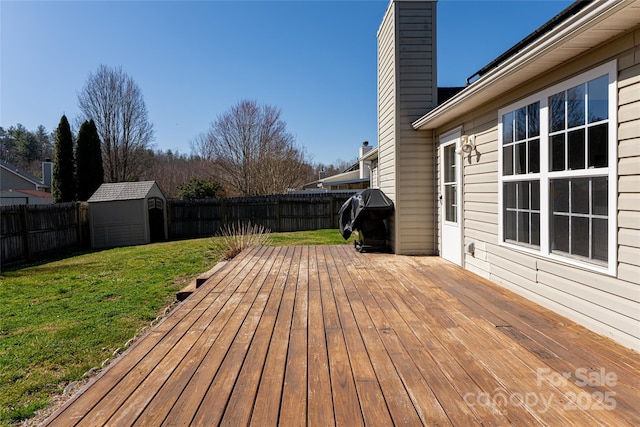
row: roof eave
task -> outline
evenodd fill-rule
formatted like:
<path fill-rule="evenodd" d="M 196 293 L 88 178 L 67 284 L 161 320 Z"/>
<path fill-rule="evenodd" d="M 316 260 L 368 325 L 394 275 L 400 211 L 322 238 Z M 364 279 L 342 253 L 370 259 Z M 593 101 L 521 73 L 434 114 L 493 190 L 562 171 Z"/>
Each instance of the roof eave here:
<path fill-rule="evenodd" d="M 535 69 L 544 57 L 544 69 L 548 70 L 567 61 L 566 56 L 558 53 L 559 48 L 574 43 L 584 37 L 587 30 L 629 6 L 640 3 L 640 0 L 630 2 L 623 0 L 614 0 L 609 2 L 594 2 L 575 15 L 571 16 L 565 21 L 539 39 L 535 44 L 527 46 L 521 51 L 506 60 L 499 66 L 488 72 L 459 93 L 412 123 L 413 128 L 417 130 L 434 129 L 472 109 L 481 105 L 505 92 L 522 84 L 532 77 L 524 71 Z M 573 57 L 588 50 L 593 47 L 627 31 L 627 27 L 612 26 L 608 31 L 591 32 L 588 34 L 590 42 L 579 46 L 583 50 L 579 53 L 577 45 L 572 47 Z M 633 19 L 628 15 L 626 19 Z"/>
<path fill-rule="evenodd" d="M 363 155 L 359 160 L 362 161 L 367 161 L 372 160 L 378 158 L 378 147 L 376 147 L 371 150 Z"/>

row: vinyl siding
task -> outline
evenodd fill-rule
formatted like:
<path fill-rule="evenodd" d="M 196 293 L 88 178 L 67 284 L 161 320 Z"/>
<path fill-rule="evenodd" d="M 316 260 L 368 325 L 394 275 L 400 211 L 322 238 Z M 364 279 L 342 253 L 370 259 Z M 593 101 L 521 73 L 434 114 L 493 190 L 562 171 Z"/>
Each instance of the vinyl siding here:
<path fill-rule="evenodd" d="M 619 58 L 618 93 L 618 120 L 619 124 L 618 135 L 619 141 L 618 154 L 619 158 L 618 171 L 619 180 L 618 193 L 618 278 L 638 284 L 636 288 L 636 299 L 640 301 L 640 178 L 640 29 L 634 33 L 636 48 L 627 51 Z"/>
<path fill-rule="evenodd" d="M 395 187 L 395 148 L 396 92 L 395 67 L 396 63 L 395 36 L 395 6 L 391 3 L 384 17 L 378 33 L 378 146 L 379 151 L 378 180 L 379 188 L 393 200 L 396 200 Z"/>
<path fill-rule="evenodd" d="M 634 31 L 606 45 L 593 49 L 590 53 L 547 73 L 499 99 L 486 104 L 484 108 L 469 112 L 457 122 L 448 124 L 436 131 L 440 135 L 461 125 L 464 133 L 476 135 L 477 154 L 464 158 L 463 177 L 463 247 L 473 243 L 476 251 L 472 254 L 465 252 L 463 260 L 464 267 L 592 329 L 640 351 L 640 29 Z M 498 109 L 612 59 L 617 59 L 618 69 L 618 233 L 617 274 L 613 276 L 582 268 L 557 260 L 502 246 L 498 243 Z"/>
<path fill-rule="evenodd" d="M 3 168 L 0 168 L 0 190 L 4 191 L 7 190 L 19 190 L 23 189 L 28 190 L 36 190 L 37 186 L 36 184 Z"/>
<path fill-rule="evenodd" d="M 433 184 L 434 168 L 434 147 L 430 132 L 415 131 L 410 124 L 435 105 L 436 84 L 435 57 L 435 20 L 436 2 L 424 1 L 396 1 L 391 3 L 383 20 L 378 35 L 379 58 L 378 63 L 379 178 L 378 185 L 396 204 L 396 213 L 390 220 L 392 246 L 396 254 L 435 254 L 435 233 L 434 229 L 435 191 Z"/>
<path fill-rule="evenodd" d="M 149 243 L 146 217 L 147 213 L 146 208 L 146 200 L 121 200 L 106 202 L 100 202 L 90 203 L 90 214 L 92 246 L 96 248 L 112 247 L 139 244 Z"/>

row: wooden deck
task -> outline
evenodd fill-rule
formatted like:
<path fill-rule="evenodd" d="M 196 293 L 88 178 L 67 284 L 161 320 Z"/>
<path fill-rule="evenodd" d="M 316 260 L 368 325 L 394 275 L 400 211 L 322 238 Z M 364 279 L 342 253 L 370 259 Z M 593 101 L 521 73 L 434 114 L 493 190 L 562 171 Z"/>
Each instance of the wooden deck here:
<path fill-rule="evenodd" d="M 348 246 L 323 247 L 267 247 L 248 250 L 223 266 L 197 291 L 44 423 L 51 426 L 88 425 L 232 425 L 285 426 L 496 425 L 640 425 L 640 361 L 638 354 L 436 257 L 404 257 L 386 254 L 360 254 Z"/>

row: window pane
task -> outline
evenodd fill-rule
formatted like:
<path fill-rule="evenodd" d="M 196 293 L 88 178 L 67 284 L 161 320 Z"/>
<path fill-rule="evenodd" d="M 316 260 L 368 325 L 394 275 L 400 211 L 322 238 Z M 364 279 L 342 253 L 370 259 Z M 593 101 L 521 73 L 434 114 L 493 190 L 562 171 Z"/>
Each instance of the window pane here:
<path fill-rule="evenodd" d="M 566 216 L 562 216 L 554 215 L 552 218 L 551 248 L 553 250 L 561 251 L 569 253 L 569 218 Z"/>
<path fill-rule="evenodd" d="M 595 217 L 592 221 L 592 242 L 593 246 L 592 251 L 592 258 L 603 261 L 608 261 L 608 221 L 604 219 L 595 219 Z"/>
<path fill-rule="evenodd" d="M 510 182 L 504 184 L 504 202 L 505 208 L 509 208 L 514 209 L 516 208 L 516 183 Z"/>
<path fill-rule="evenodd" d="M 455 155 L 456 157 L 455 149 L 455 145 L 451 144 L 444 148 L 444 163 L 443 167 L 445 168 L 444 172 L 445 178 L 445 183 L 448 183 L 456 181 L 455 172 Z"/>
<path fill-rule="evenodd" d="M 513 146 L 507 146 L 509 147 L 504 147 L 503 152 L 503 174 L 506 175 L 513 175 Z"/>
<path fill-rule="evenodd" d="M 605 75 L 588 83 L 588 113 L 589 123 L 607 119 L 608 117 L 608 76 Z"/>
<path fill-rule="evenodd" d="M 601 215 L 608 216 L 608 178 L 603 177 L 601 178 L 592 178 L 592 215 Z"/>
<path fill-rule="evenodd" d="M 539 136 L 540 132 L 539 113 L 539 102 L 534 103 L 528 106 L 528 137 L 531 138 Z"/>
<path fill-rule="evenodd" d="M 565 170 L 565 147 L 564 134 L 560 134 L 551 137 L 551 171 L 560 171 Z"/>
<path fill-rule="evenodd" d="M 568 128 L 579 126 L 585 124 L 585 85 L 580 85 L 567 90 L 567 108 Z"/>
<path fill-rule="evenodd" d="M 515 145 L 515 174 L 522 174 L 526 173 L 526 141 Z"/>
<path fill-rule="evenodd" d="M 513 127 L 514 113 L 510 111 L 510 113 L 503 115 L 503 144 L 507 144 L 513 142 Z"/>
<path fill-rule="evenodd" d="M 569 180 L 553 180 L 551 183 L 552 212 L 569 212 Z"/>
<path fill-rule="evenodd" d="M 528 108 L 524 107 L 516 110 L 515 121 L 515 140 L 520 141 L 526 139 L 526 132 L 527 128 L 526 117 L 527 109 Z"/>
<path fill-rule="evenodd" d="M 589 195 L 589 179 L 575 179 L 571 181 L 571 186 L 570 190 L 571 198 L 571 212 L 574 213 L 589 214 L 589 202 L 590 204 Z"/>
<path fill-rule="evenodd" d="M 517 216 L 518 218 L 518 236 L 517 241 L 523 243 L 529 243 L 529 212 L 518 212 Z"/>
<path fill-rule="evenodd" d="M 588 154 L 589 152 L 588 166 L 597 168 L 600 167 L 608 167 L 608 139 L 607 141 L 608 124 L 605 123 L 597 126 L 590 127 L 588 131 L 589 145 Z"/>
<path fill-rule="evenodd" d="M 554 95 L 549 98 L 550 112 L 550 128 L 551 132 L 553 132 L 565 129 L 565 93 L 561 91 L 561 93 Z"/>
<path fill-rule="evenodd" d="M 580 129 L 576 131 L 569 132 L 568 137 L 568 161 L 570 170 L 583 169 L 585 168 L 585 133 L 584 129 Z"/>
<path fill-rule="evenodd" d="M 531 244 L 534 245 L 539 246 L 540 244 L 540 215 L 536 213 L 532 213 L 531 216 Z"/>
<path fill-rule="evenodd" d="M 583 217 L 574 217 L 571 218 L 571 253 L 579 256 L 589 257 L 589 218 Z"/>
<path fill-rule="evenodd" d="M 452 222 L 457 222 L 456 200 L 457 194 L 455 185 L 445 185 L 445 194 L 446 220 Z"/>
<path fill-rule="evenodd" d="M 540 173 L 540 143 L 537 139 L 529 142 L 529 168 L 528 173 Z"/>
<path fill-rule="evenodd" d="M 538 181 L 532 181 L 531 184 L 531 209 L 539 211 L 540 209 L 540 182 Z"/>
<path fill-rule="evenodd" d="M 505 240 L 516 240 L 516 212 L 512 211 L 506 211 L 504 217 L 505 221 L 504 222 L 504 236 Z"/>
<path fill-rule="evenodd" d="M 518 209 L 529 209 L 529 182 L 520 182 L 516 184 L 518 189 L 517 196 L 517 205 Z"/>

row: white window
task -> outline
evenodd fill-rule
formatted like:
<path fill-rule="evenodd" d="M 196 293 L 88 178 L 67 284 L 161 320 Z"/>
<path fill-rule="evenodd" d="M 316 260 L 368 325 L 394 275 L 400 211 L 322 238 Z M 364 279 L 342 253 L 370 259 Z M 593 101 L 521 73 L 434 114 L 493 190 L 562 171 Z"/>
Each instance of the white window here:
<path fill-rule="evenodd" d="M 501 244 L 593 269 L 615 274 L 616 260 L 616 154 L 617 150 L 616 129 L 616 62 L 611 62 L 557 85 L 501 110 L 499 114 L 500 178 L 499 189 L 500 221 L 499 236 Z"/>

